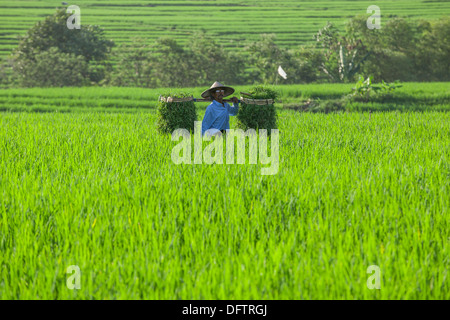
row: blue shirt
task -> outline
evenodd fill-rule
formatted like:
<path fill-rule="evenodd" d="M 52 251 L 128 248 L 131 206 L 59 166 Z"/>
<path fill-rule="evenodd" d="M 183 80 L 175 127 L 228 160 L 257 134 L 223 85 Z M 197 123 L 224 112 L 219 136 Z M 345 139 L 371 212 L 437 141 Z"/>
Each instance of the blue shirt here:
<path fill-rule="evenodd" d="M 205 115 L 202 122 L 202 136 L 209 129 L 214 128 L 220 130 L 224 130 L 229 129 L 229 115 L 233 116 L 237 115 L 239 108 L 238 103 L 234 103 L 232 108 L 228 103 L 224 102 L 223 105 L 215 100 L 206 108 Z"/>

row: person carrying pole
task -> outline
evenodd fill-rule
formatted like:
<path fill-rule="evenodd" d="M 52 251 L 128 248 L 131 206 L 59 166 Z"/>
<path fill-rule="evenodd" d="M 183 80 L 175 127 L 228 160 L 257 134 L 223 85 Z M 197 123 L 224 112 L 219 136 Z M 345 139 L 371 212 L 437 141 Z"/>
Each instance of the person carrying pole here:
<path fill-rule="evenodd" d="M 214 135 L 220 132 L 225 133 L 229 128 L 229 116 L 237 116 L 239 109 L 239 101 L 237 97 L 232 97 L 233 106 L 224 101 L 223 98 L 233 94 L 235 90 L 216 81 L 210 88 L 204 91 L 201 95 L 205 99 L 209 98 L 212 102 L 207 108 L 202 123 L 202 136 L 206 133 L 210 135 Z"/>

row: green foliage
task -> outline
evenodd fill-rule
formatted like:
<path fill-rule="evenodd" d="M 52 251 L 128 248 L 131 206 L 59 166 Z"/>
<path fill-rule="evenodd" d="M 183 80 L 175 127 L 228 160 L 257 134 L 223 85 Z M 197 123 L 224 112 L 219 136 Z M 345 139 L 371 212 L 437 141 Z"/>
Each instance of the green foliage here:
<path fill-rule="evenodd" d="M 173 39 L 166 37 L 160 37 L 155 43 L 148 45 L 145 39 L 133 39 L 131 44 L 122 47 L 114 54 L 119 61 L 109 80 L 109 84 L 117 86 L 140 87 L 186 87 L 194 85 L 194 82 L 197 75 L 192 59 L 190 59 L 188 52 Z"/>
<path fill-rule="evenodd" d="M 237 127 L 246 130 L 250 128 L 255 129 L 267 129 L 269 134 L 271 129 L 277 129 L 277 116 L 274 104 L 260 105 L 248 104 L 241 102 L 238 115 L 237 116 Z M 257 86 L 247 92 L 251 94 L 251 99 L 272 99 L 275 101 L 279 94 L 274 90 L 266 86 Z"/>
<path fill-rule="evenodd" d="M 270 99 L 275 100 L 279 97 L 279 93 L 275 90 L 268 86 L 264 86 L 260 85 L 254 87 L 248 92 L 251 96 L 252 99 Z"/>
<path fill-rule="evenodd" d="M 310 45 L 305 45 L 291 51 L 294 59 L 296 63 L 293 67 L 287 68 L 288 76 L 289 83 L 310 83 L 320 81 L 325 78 L 322 74 L 320 67 L 324 63 L 325 59 L 321 52 Z M 284 83 L 284 80 L 279 81 Z"/>
<path fill-rule="evenodd" d="M 335 81 L 346 82 L 352 80 L 370 54 L 364 45 L 360 40 L 349 38 L 341 35 L 334 25 L 328 22 L 313 38 L 317 41 L 317 45 L 323 53 L 325 60 L 320 67 L 325 74 L 329 76 L 330 80 Z"/>
<path fill-rule="evenodd" d="M 367 16 L 361 15 L 347 21 L 345 34 L 341 36 L 339 32 L 332 24 L 328 24 L 318 32 L 315 37 L 322 51 L 326 61 L 321 64 L 321 68 L 329 77 L 332 82 L 351 80 L 359 73 L 373 75 L 374 81 L 380 82 L 384 80 L 389 82 L 399 79 L 403 81 L 450 81 L 450 17 L 446 16 L 436 20 L 408 20 L 401 18 L 393 18 L 386 21 L 381 29 L 368 29 L 366 25 Z"/>
<path fill-rule="evenodd" d="M 189 52 L 185 50 L 186 49 L 175 41 L 175 40 L 168 37 L 162 37 L 157 40 L 153 46 L 154 52 L 151 58 L 153 76 L 156 77 L 158 87 L 188 87 L 192 85 L 196 77 L 196 71 L 194 61 L 189 56 Z"/>
<path fill-rule="evenodd" d="M 283 49 L 276 45 L 275 41 L 276 37 L 274 34 L 263 34 L 258 41 L 253 42 L 245 48 L 250 54 L 250 64 L 255 67 L 254 82 L 258 83 L 262 82 L 274 84 L 279 77 L 277 71 L 280 64 L 286 69 L 286 62 L 290 60 L 289 54 L 286 49 Z"/>
<path fill-rule="evenodd" d="M 68 53 L 63 53 L 56 48 L 53 47 L 47 50 L 37 53 L 32 61 L 30 60 L 22 65 L 20 73 L 16 75 L 18 82 L 24 87 L 54 87 L 77 86 L 88 85 L 88 65 L 83 57 Z M 51 72 L 48 71 L 51 66 Z"/>
<path fill-rule="evenodd" d="M 248 83 L 282 84 L 305 83 L 318 80 L 319 74 L 317 67 L 323 60 L 317 51 L 309 46 L 306 46 L 295 49 L 289 50 L 276 44 L 276 36 L 273 34 L 262 34 L 259 40 L 251 43 L 246 46 L 246 50 L 249 54 L 249 63 L 254 71 L 248 75 Z M 278 66 L 282 66 L 287 75 L 287 79 L 283 79 L 278 73 Z"/>
<path fill-rule="evenodd" d="M 247 64 L 246 59 L 243 55 L 230 51 L 225 50 L 222 44 L 210 36 L 203 32 L 198 32 L 193 34 L 189 42 L 188 46 L 190 54 L 190 59 L 193 60 L 191 72 L 195 74 L 195 79 L 190 86 L 196 86 L 209 85 L 220 79 L 223 83 L 244 84 L 247 80 L 246 70 L 241 67 Z"/>
<path fill-rule="evenodd" d="M 390 93 L 394 91 L 394 90 L 403 86 L 404 85 L 401 85 L 399 80 L 394 81 L 394 83 L 387 83 L 383 80 L 381 85 L 382 91 L 383 92 Z"/>
<path fill-rule="evenodd" d="M 197 118 L 195 103 L 193 101 L 181 102 L 167 102 L 159 101 L 157 111 L 157 130 L 162 134 L 171 133 L 178 128 L 186 129 L 190 131 L 194 131 L 194 123 Z M 164 97 L 181 98 L 192 97 L 192 93 L 181 92 L 175 93 L 167 92 L 161 96 Z"/>
<path fill-rule="evenodd" d="M 406 20 L 402 18 L 389 19 L 380 30 L 375 29 L 371 30 L 365 27 L 367 16 L 359 16 L 350 20 L 347 24 L 347 36 L 359 40 L 367 46 L 367 50 L 371 53 L 361 68 L 361 74 L 373 74 L 375 82 L 399 80 L 404 81 L 448 81 L 450 77 L 450 40 L 449 36 L 450 30 L 450 17 L 443 17 L 435 21 L 415 20 Z"/>
<path fill-rule="evenodd" d="M 302 105 L 294 104 L 284 104 L 283 107 L 285 109 L 289 109 L 297 111 L 313 113 L 328 113 L 341 111 L 345 111 L 345 103 L 344 99 L 340 98 L 341 99 L 322 100 L 319 98 L 314 99 L 309 99 L 305 101 Z"/>
<path fill-rule="evenodd" d="M 344 111 L 346 102 L 342 99 L 336 99 L 334 100 L 328 100 L 320 101 L 318 107 L 311 110 L 313 112 L 329 113 L 334 112 Z"/>
<path fill-rule="evenodd" d="M 342 29 L 342 21 L 355 12 L 364 12 L 363 7 L 355 11 L 355 0 L 349 0 L 314 2 L 280 0 L 274 1 L 265 1 L 263 6 L 261 0 L 247 0 L 243 8 L 242 0 L 231 0 L 214 3 L 214 8 L 208 5 L 211 1 L 205 0 L 195 3 L 195 8 L 182 1 L 160 1 L 154 6 L 144 1 L 138 1 L 131 6 L 127 0 L 114 1 L 111 6 L 90 0 L 84 0 L 76 4 L 81 5 L 82 23 L 94 18 L 95 23 L 108 29 L 108 35 L 118 43 L 128 43 L 130 39 L 137 36 L 147 39 L 151 43 L 164 34 L 174 38 L 178 42 L 185 46 L 188 42 L 187 35 L 197 31 L 204 30 L 230 51 L 239 51 L 245 39 L 255 39 L 255 34 L 276 33 L 279 47 L 293 49 L 297 46 L 310 43 L 312 34 L 329 19 Z M 24 34 L 34 23 L 53 9 L 54 5 L 59 5 L 60 1 L 52 2 L 51 6 L 45 1 L 0 1 L 3 19 L 2 31 L 4 36 L 0 41 L 0 55 L 7 53 L 15 43 L 13 39 L 15 34 Z M 419 16 L 428 19 L 435 19 L 443 15 L 448 15 L 450 5 L 449 1 L 414 1 L 413 5 L 408 0 L 395 0 L 382 5 L 382 28 L 387 20 L 397 16 L 415 19 Z"/>
<path fill-rule="evenodd" d="M 82 24 L 81 29 L 68 29 L 67 20 L 71 14 L 66 13 L 64 9 L 59 9 L 52 16 L 48 16 L 44 21 L 40 21 L 27 32 L 25 36 L 21 37 L 18 47 L 13 52 L 12 65 L 13 71 L 21 86 L 47 86 L 84 85 L 89 81 L 100 82 L 104 77 L 109 64 L 105 62 L 114 43 L 106 39 L 102 29 L 96 26 Z M 51 63 L 46 64 L 41 61 L 65 63 L 57 66 Z M 33 71 L 32 68 L 39 68 L 39 73 Z M 64 79 L 68 74 L 70 79 Z M 73 68 L 75 73 L 70 75 Z M 45 80 L 47 76 L 52 79 Z M 85 61 L 81 62 L 80 57 Z"/>
<path fill-rule="evenodd" d="M 389 82 L 399 79 L 403 81 L 450 81 L 450 49 L 449 44 L 450 18 L 446 17 L 433 21 L 411 21 L 399 18 L 388 19 L 381 29 L 368 29 L 366 25 L 367 16 L 363 15 L 350 19 L 345 27 L 345 32 L 328 23 L 315 34 L 316 44 L 297 47 L 279 45 L 283 41 L 274 34 L 262 34 L 258 41 L 239 41 L 240 50 L 229 49 L 238 45 L 221 41 L 211 33 L 198 30 L 182 41 L 167 36 L 158 38 L 153 41 L 147 38 L 134 40 L 131 44 L 125 44 L 113 51 L 114 56 L 109 60 L 114 43 L 106 39 L 102 30 L 98 26 L 82 25 L 80 30 L 67 28 L 66 22 L 70 14 L 59 8 L 55 14 L 39 22 L 22 37 L 18 46 L 14 51 L 11 62 L 4 63 L 0 68 L 1 83 L 5 86 L 43 86 L 38 78 L 26 80 L 35 64 L 38 53 L 47 51 L 51 48 L 57 48 L 60 52 L 83 57 L 87 63 L 82 74 L 88 81 L 68 81 L 75 83 L 151 88 L 166 87 L 192 87 L 209 85 L 219 79 L 230 84 L 286 84 L 320 82 L 347 82 L 356 80 L 358 74 L 371 74 L 378 83 L 384 80 Z M 280 64 L 287 74 L 287 79 L 280 78 L 277 71 Z M 65 82 L 46 81 L 46 85 L 65 86 Z M 49 65 L 45 72 L 51 75 L 55 70 Z M 114 69 L 110 61 L 115 61 Z"/>
<path fill-rule="evenodd" d="M 417 46 L 416 50 L 411 50 L 411 55 L 413 58 L 418 81 L 450 81 L 450 17 L 446 16 L 438 20 L 430 21 L 421 21 L 417 27 L 418 31 L 421 36 L 417 42 Z"/>
<path fill-rule="evenodd" d="M 365 60 L 367 59 L 371 52 L 366 53 L 358 62 L 354 61 L 357 54 L 357 48 L 353 53 L 348 51 L 352 49 L 348 49 L 340 44 L 339 53 L 339 58 L 338 62 L 339 66 L 338 71 L 339 69 L 339 78 L 342 82 L 346 79 L 352 79 L 353 77 L 360 69 Z"/>
<path fill-rule="evenodd" d="M 157 78 L 153 75 L 154 70 L 150 59 L 152 52 L 151 46 L 147 45 L 144 39 L 134 38 L 131 44 L 122 44 L 119 49 L 115 52 L 118 62 L 114 71 L 110 73 L 108 83 L 114 86 L 121 86 L 125 87 L 129 86 L 136 87 L 155 87 L 157 84 Z"/>
<path fill-rule="evenodd" d="M 109 10 L 107 6 L 89 6 L 89 16 L 95 16 L 95 23 L 107 29 L 109 36 L 126 45 L 115 50 L 116 55 L 111 59 L 108 53 L 111 42 L 105 39 L 98 26 L 87 26 L 83 21 L 81 30 L 69 30 L 65 25 L 68 15 L 62 10 L 48 22 L 40 22 L 26 34 L 26 30 L 52 10 L 41 1 L 22 1 L 20 9 L 4 0 L 1 7 L 5 22 L 3 30 L 4 37 L 0 41 L 0 56 L 7 56 L 18 42 L 14 38 L 15 34 L 25 35 L 17 52 L 28 60 L 35 56 L 34 48 L 45 51 L 52 47 L 56 47 L 63 52 L 84 56 L 89 62 L 89 78 L 92 83 L 101 83 L 109 68 L 97 66 L 108 59 L 117 69 L 108 76 L 109 84 L 124 86 L 159 87 L 208 85 L 219 78 L 230 84 L 242 84 L 273 83 L 285 84 L 319 82 L 339 82 L 356 81 L 358 73 L 374 75 L 374 81 L 443 81 L 448 81 L 450 76 L 449 21 L 448 15 L 436 20 L 440 16 L 448 12 L 449 2 L 426 2 L 407 7 L 392 3 L 383 9 L 382 28 L 370 30 L 366 27 L 367 14 L 350 19 L 344 31 L 342 21 L 343 13 L 354 5 L 354 1 L 338 1 L 329 6 L 325 3 L 318 4 L 324 9 L 328 8 L 327 15 L 310 14 L 319 7 L 314 2 L 303 2 L 301 7 L 294 2 L 285 1 L 266 3 L 263 7 L 256 0 L 246 3 L 248 12 L 244 16 L 230 12 L 229 5 L 240 5 L 239 1 L 232 0 L 226 3 L 218 3 L 213 13 L 208 6 L 196 6 L 196 15 L 210 17 L 206 19 L 183 19 L 182 15 L 191 16 L 190 7 L 177 3 L 171 4 L 163 3 L 148 8 L 142 3 L 132 6 L 125 6 L 118 10 Z M 325 44 L 333 47 L 333 54 L 328 55 L 326 51 L 328 47 L 319 45 L 320 50 L 310 50 L 311 38 L 330 17 L 337 28 L 320 32 Z M 160 36 L 168 36 L 182 48 L 185 54 L 176 51 L 175 58 L 161 54 L 155 43 Z M 145 39 L 145 60 L 140 60 L 143 54 L 129 52 L 142 47 L 130 47 L 130 39 L 136 36 Z M 279 64 L 289 74 L 286 80 L 278 76 L 276 71 Z M 180 79 L 164 76 L 169 66 L 171 74 L 178 73 Z M 416 9 L 428 20 L 417 20 Z M 277 34 L 263 38 L 259 42 L 257 34 Z M 214 23 L 225 18 L 228 22 L 217 27 Z M 180 68 L 175 71 L 171 68 L 173 60 Z M 354 57 L 355 50 L 347 46 L 361 46 Z M 0 81 L 12 86 L 11 82 L 4 77 Z M 123 12 L 130 19 L 121 19 Z M 362 58 L 369 52 L 369 56 L 361 63 Z M 242 28 L 243 18 L 248 27 Z M 133 65 L 134 58 L 138 61 L 137 66 Z M 118 1 L 116 5 L 121 6 L 124 2 Z M 253 47 L 252 52 L 243 48 Z M 124 62 L 127 56 L 131 61 Z"/>
<path fill-rule="evenodd" d="M 82 55 L 88 62 L 92 60 L 101 61 L 106 59 L 111 49 L 114 45 L 114 42 L 106 39 L 103 30 L 98 26 L 81 24 L 81 29 L 69 29 L 67 26 L 67 21 L 71 14 L 67 13 L 65 8 L 57 10 L 53 15 L 47 17 L 42 21 L 37 22 L 33 27 L 28 30 L 25 36 L 21 37 L 18 47 L 13 51 L 19 60 L 26 59 L 32 60 L 35 55 L 52 47 L 58 48 L 61 52 L 74 54 L 77 56 Z"/>
<path fill-rule="evenodd" d="M 118 63 L 116 68 L 110 77 L 109 83 L 116 86 L 153 87 L 185 87 L 206 86 L 221 78 L 223 82 L 237 84 L 244 83 L 245 71 L 237 67 L 245 64 L 244 58 L 234 53 L 227 51 L 213 39 L 202 33 L 196 33 L 190 37 L 188 46 L 182 46 L 173 39 L 166 37 L 161 37 L 149 46 L 144 39 L 136 39 L 129 45 L 123 46 L 115 52 Z"/>
<path fill-rule="evenodd" d="M 373 85 L 373 76 L 369 76 L 365 80 L 363 76 L 359 76 L 359 79 L 354 88 L 352 88 L 352 92 L 349 94 L 349 98 L 359 101 L 363 101 L 367 102 L 373 97 L 379 95 L 390 94 L 396 89 L 402 87 L 398 80 L 393 83 L 387 83 L 383 80 L 381 85 Z"/>

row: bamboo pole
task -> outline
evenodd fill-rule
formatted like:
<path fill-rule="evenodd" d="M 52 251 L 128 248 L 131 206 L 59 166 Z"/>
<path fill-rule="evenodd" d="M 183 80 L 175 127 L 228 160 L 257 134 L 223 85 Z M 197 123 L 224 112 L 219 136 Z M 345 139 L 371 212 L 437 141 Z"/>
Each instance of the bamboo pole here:
<path fill-rule="evenodd" d="M 160 96 L 159 100 L 170 103 L 173 102 L 185 102 L 189 101 L 200 102 L 212 102 L 212 100 L 210 99 L 206 99 L 190 97 L 182 98 L 164 97 Z M 242 99 L 238 100 L 238 103 L 244 102 L 248 104 L 265 105 L 274 103 L 274 100 L 270 99 L 259 99 L 245 98 L 241 97 L 241 98 Z M 241 92 L 240 91 L 241 95 L 252 97 L 251 96 L 251 95 L 247 93 Z M 232 100 L 230 99 L 225 99 L 222 101 L 227 102 L 232 102 Z"/>

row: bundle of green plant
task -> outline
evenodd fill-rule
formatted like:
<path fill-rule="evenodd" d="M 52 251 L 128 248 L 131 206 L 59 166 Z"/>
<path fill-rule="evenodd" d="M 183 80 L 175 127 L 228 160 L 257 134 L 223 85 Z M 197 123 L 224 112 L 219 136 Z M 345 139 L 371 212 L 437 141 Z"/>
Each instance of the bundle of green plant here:
<path fill-rule="evenodd" d="M 194 122 L 196 121 L 197 117 L 195 105 L 193 101 L 186 98 L 193 97 L 191 93 L 180 92 L 182 93 L 169 93 L 162 95 L 158 105 L 157 112 L 158 116 L 157 123 L 157 128 L 160 133 L 172 133 L 175 129 L 181 128 L 193 131 L 194 129 Z M 184 99 L 187 101 L 175 101 L 177 99 Z M 176 99 L 171 102 L 169 98 Z"/>
<path fill-rule="evenodd" d="M 259 100 L 266 99 L 268 104 L 255 104 L 247 100 L 242 101 L 240 107 L 237 117 L 237 127 L 246 130 L 250 128 L 255 129 L 267 129 L 270 135 L 270 129 L 277 129 L 277 116 L 274 104 L 275 100 L 278 96 L 278 93 L 272 89 L 264 86 L 257 86 L 248 91 L 250 96 L 244 98 Z M 270 104 L 269 100 L 273 100 Z"/>

